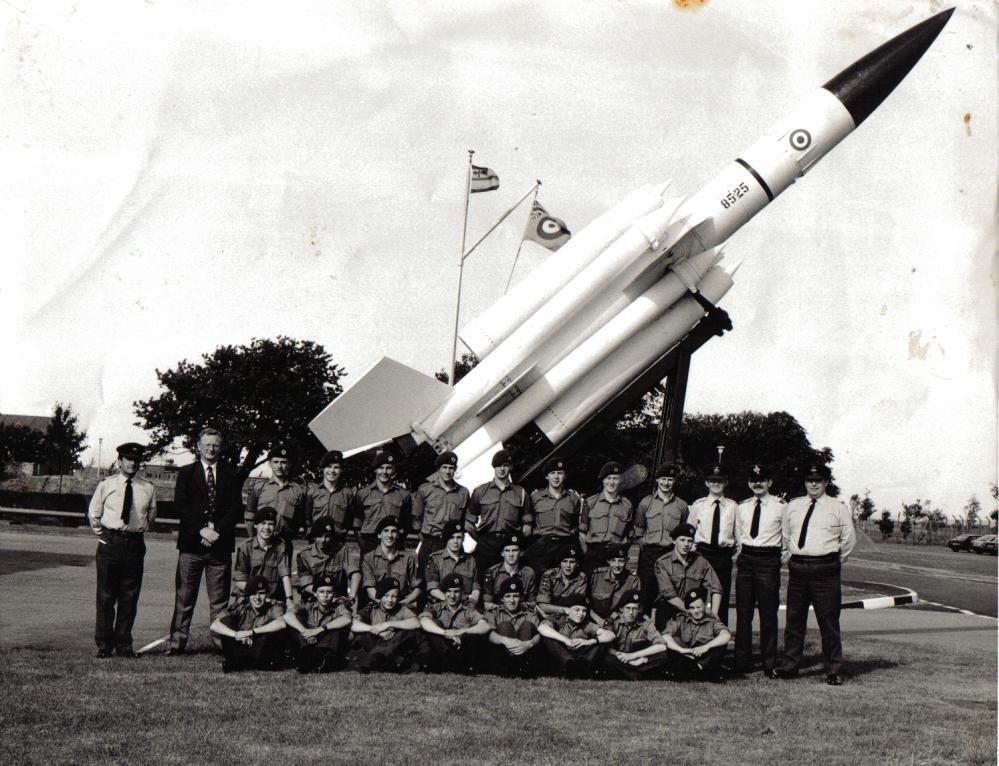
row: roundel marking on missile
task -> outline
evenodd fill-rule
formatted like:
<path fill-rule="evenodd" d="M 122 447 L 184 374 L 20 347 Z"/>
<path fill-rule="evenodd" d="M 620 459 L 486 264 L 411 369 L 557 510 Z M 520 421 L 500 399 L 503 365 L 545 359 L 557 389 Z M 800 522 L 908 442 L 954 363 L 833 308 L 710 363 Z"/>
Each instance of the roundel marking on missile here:
<path fill-rule="evenodd" d="M 811 145 L 812 139 L 811 135 L 808 130 L 800 129 L 796 129 L 791 132 L 788 139 L 791 147 L 797 151 L 804 151 Z"/>
<path fill-rule="evenodd" d="M 538 222 L 536 229 L 538 236 L 547 240 L 553 240 L 558 238 L 567 232 L 562 225 L 550 217 L 544 215 Z"/>

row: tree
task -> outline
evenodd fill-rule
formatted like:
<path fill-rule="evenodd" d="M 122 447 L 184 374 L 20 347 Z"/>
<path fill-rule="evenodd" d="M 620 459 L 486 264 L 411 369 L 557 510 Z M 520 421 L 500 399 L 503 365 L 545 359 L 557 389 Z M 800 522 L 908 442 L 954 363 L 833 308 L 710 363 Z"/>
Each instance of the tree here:
<path fill-rule="evenodd" d="M 57 402 L 54 406 L 52 417 L 46 428 L 45 434 L 42 439 L 41 460 L 61 475 L 70 472 L 74 469 L 83 467 L 78 458 L 85 448 L 86 432 L 78 431 L 78 416 L 74 414 L 70 405 Z"/>
<path fill-rule="evenodd" d="M 865 490 L 863 498 L 856 494 L 852 495 L 850 499 L 850 507 L 856 518 L 863 522 L 867 520 L 875 514 L 877 510 L 874 503 L 869 496 L 869 490 Z"/>
<path fill-rule="evenodd" d="M 42 444 L 44 436 L 41 432 L 25 425 L 14 425 L 0 423 L 0 476 L 5 475 L 7 466 L 13 462 L 28 462 L 33 463 L 41 461 L 43 453 Z"/>
<path fill-rule="evenodd" d="M 894 533 L 895 523 L 891 516 L 891 512 L 885 509 L 881 514 L 881 518 L 878 523 L 879 529 L 880 529 L 883 542 Z"/>
<path fill-rule="evenodd" d="M 968 528 L 980 526 L 980 520 L 981 504 L 973 494 L 964 508 L 964 523 Z"/>
<path fill-rule="evenodd" d="M 181 360 L 173 370 L 155 371 L 163 391 L 156 397 L 134 403 L 135 413 L 141 419 L 135 424 L 150 432 L 153 447 L 160 452 L 179 439 L 186 449 L 193 449 L 199 432 L 206 426 L 213 426 L 223 433 L 224 458 L 237 464 L 244 476 L 258 464 L 258 460 L 273 444 L 286 443 L 301 460 L 312 462 L 323 452 L 322 446 L 307 428 L 307 423 L 343 391 L 339 381 L 346 373 L 320 344 L 280 336 L 275 339 L 252 339 L 249 345 L 221 346 L 197 363 Z"/>

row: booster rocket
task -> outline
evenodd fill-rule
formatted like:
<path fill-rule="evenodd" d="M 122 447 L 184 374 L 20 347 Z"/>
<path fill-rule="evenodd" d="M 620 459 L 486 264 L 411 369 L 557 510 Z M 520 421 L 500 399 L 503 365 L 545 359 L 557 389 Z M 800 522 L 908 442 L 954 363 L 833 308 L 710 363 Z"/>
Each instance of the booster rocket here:
<path fill-rule="evenodd" d="M 481 361 L 453 388 L 384 357 L 311 421 L 310 427 L 327 449 L 340 449 L 345 456 L 406 435 L 416 444 L 429 443 L 438 451 L 455 450 L 463 483 L 474 484 L 491 477 L 490 458 L 503 442 L 533 420 L 556 446 L 597 409 L 619 394 L 636 374 L 682 340 L 731 287 L 735 270 L 721 266 L 723 243 L 806 172 L 859 125 L 884 101 L 932 44 L 953 13 L 953 8 L 930 17 L 864 56 L 811 94 L 692 196 L 680 200 L 667 197 L 668 183 L 638 189 L 591 223 L 458 334 L 464 343 Z"/>

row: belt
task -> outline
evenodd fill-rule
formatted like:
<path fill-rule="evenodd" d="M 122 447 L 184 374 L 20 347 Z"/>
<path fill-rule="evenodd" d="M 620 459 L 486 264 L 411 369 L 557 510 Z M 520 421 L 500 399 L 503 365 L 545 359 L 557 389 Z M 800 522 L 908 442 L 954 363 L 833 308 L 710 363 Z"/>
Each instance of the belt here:
<path fill-rule="evenodd" d="M 741 549 L 742 553 L 747 554 L 765 556 L 779 556 L 781 551 L 781 546 L 752 546 L 744 545 Z"/>
<path fill-rule="evenodd" d="M 797 563 L 821 563 L 826 562 L 839 561 L 840 557 L 839 551 L 827 554 L 816 556 L 803 555 L 797 554 L 791 555 L 790 560 Z"/>
<path fill-rule="evenodd" d="M 140 531 L 135 531 L 120 529 L 113 529 L 102 525 L 102 531 L 105 531 L 111 534 L 126 537 L 142 538 L 144 533 Z"/>
<path fill-rule="evenodd" d="M 698 543 L 697 548 L 698 552 L 719 555 L 726 555 L 730 556 L 734 555 L 735 550 L 735 546 L 715 546 L 705 543 Z"/>

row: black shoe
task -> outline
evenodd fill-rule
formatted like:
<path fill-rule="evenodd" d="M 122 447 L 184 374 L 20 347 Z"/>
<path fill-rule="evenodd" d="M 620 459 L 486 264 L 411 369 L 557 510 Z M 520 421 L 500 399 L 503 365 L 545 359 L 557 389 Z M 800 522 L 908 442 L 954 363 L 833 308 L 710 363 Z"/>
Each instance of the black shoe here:
<path fill-rule="evenodd" d="M 775 668 L 764 669 L 764 677 L 771 679 L 780 679 L 781 677 L 779 670 Z"/>
<path fill-rule="evenodd" d="M 185 649 L 180 647 L 172 647 L 165 653 L 167 657 L 173 657 L 182 656 L 186 654 Z"/>
<path fill-rule="evenodd" d="M 222 672 L 226 674 L 231 673 L 238 670 L 237 664 L 232 661 L 227 659 L 223 659 L 221 665 Z"/>
<path fill-rule="evenodd" d="M 784 680 L 788 680 L 797 678 L 799 672 L 795 669 L 778 668 L 774 670 L 775 675 L 773 677 Z"/>
<path fill-rule="evenodd" d="M 114 655 L 111 649 L 102 648 L 98 650 L 95 656 L 96 658 L 103 659 L 111 658 Z"/>
<path fill-rule="evenodd" d="M 126 647 L 117 649 L 115 653 L 119 658 L 134 658 L 138 657 L 131 647 Z"/>
<path fill-rule="evenodd" d="M 843 684 L 843 680 L 840 674 L 836 673 L 829 673 L 826 678 L 826 684 L 833 686 L 839 686 Z"/>

